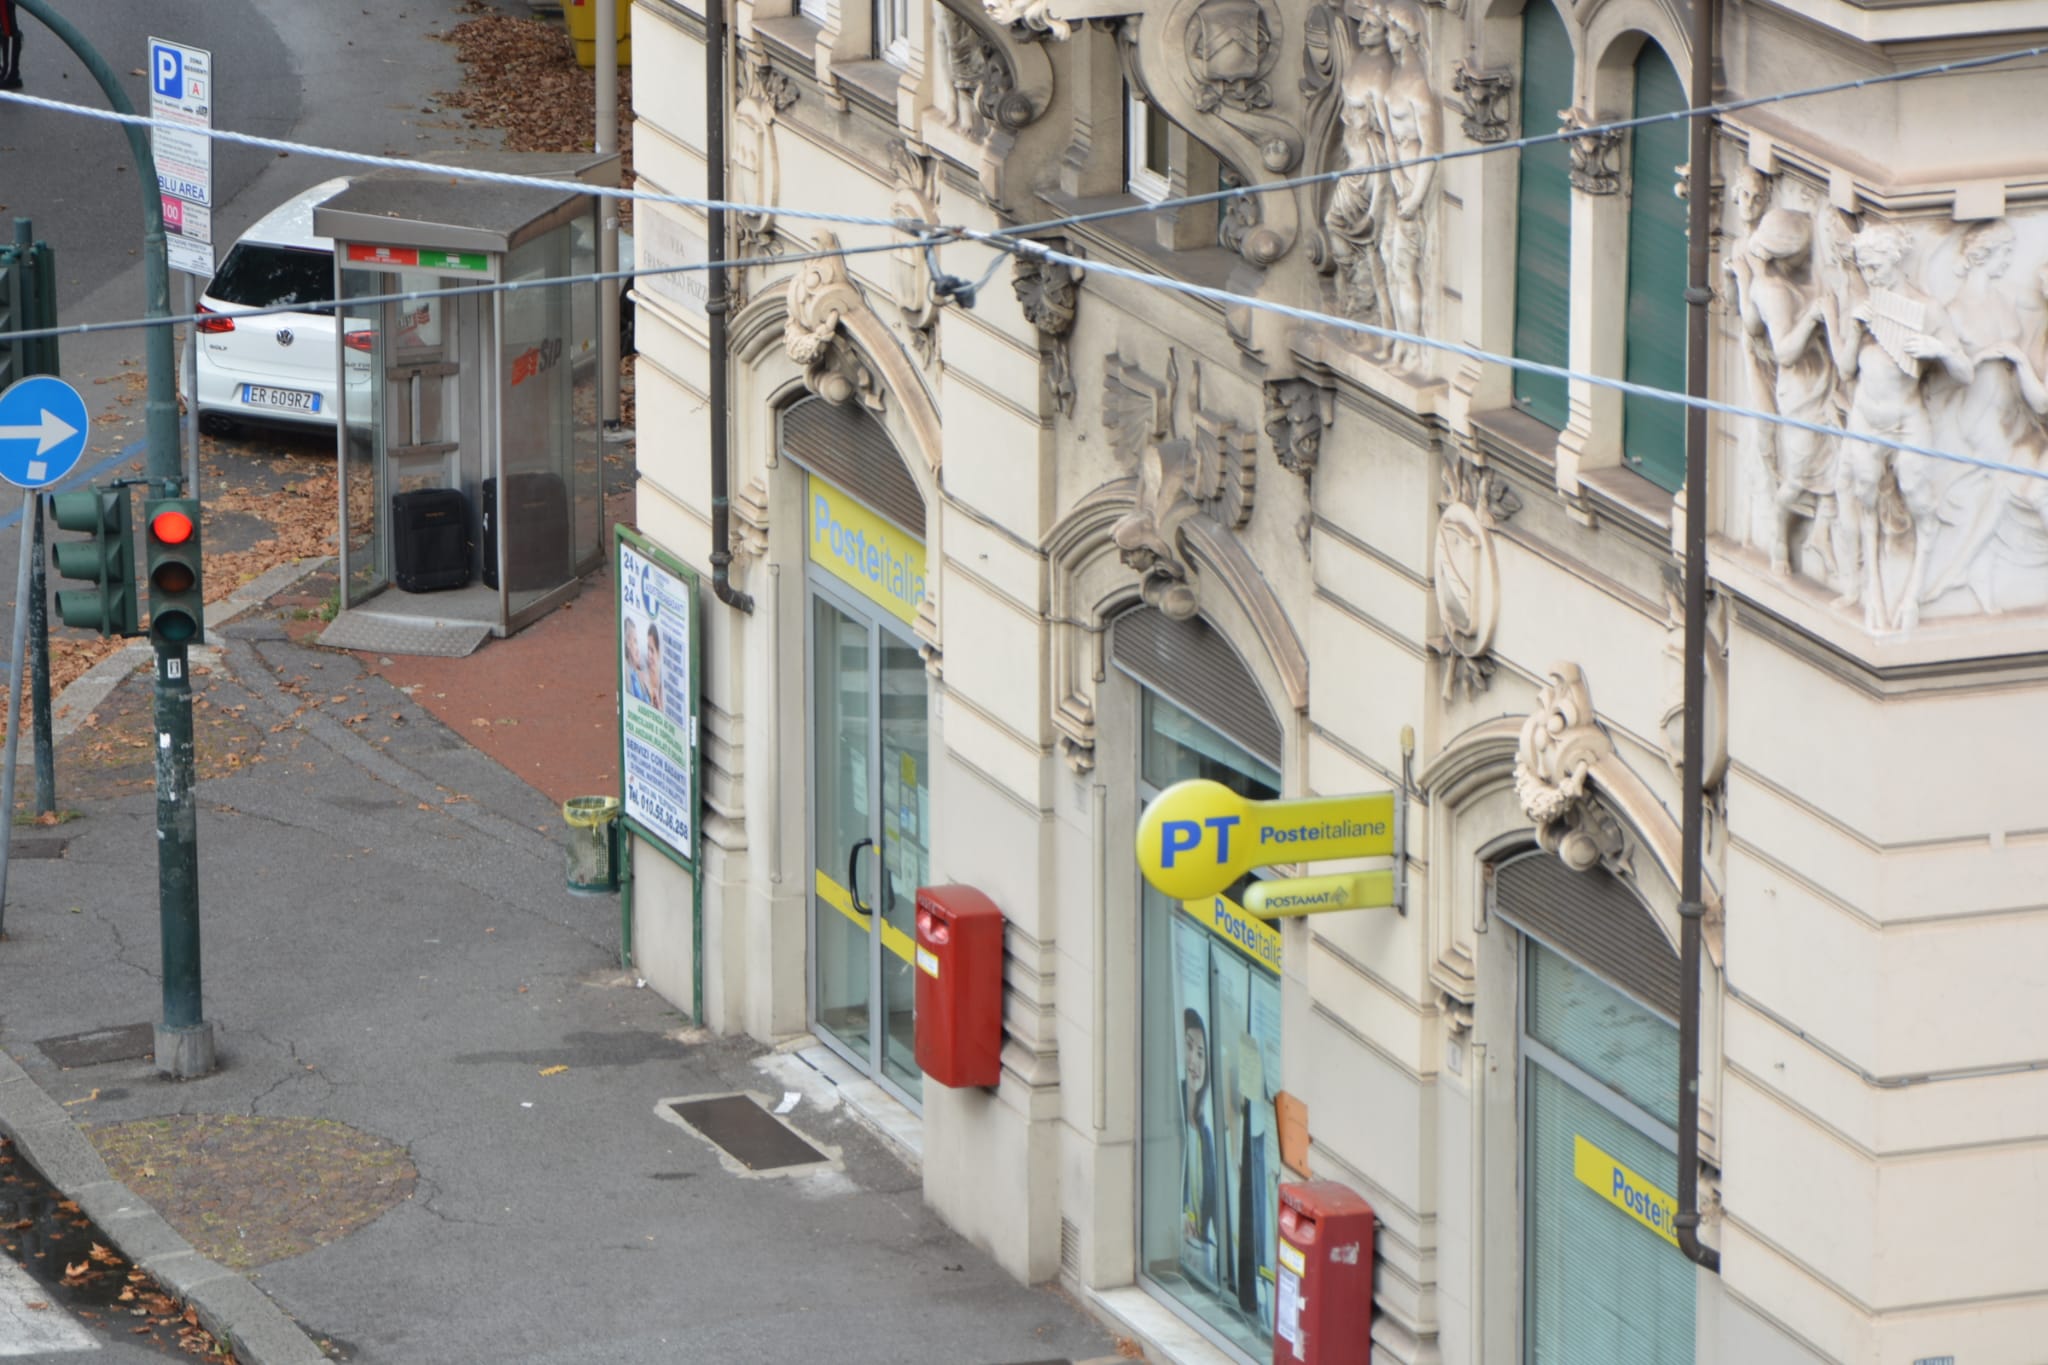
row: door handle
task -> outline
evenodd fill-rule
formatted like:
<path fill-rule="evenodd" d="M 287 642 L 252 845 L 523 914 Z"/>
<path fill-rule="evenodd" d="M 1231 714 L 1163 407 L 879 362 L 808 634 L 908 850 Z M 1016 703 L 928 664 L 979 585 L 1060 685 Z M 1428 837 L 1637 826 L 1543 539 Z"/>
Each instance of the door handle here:
<path fill-rule="evenodd" d="M 860 851 L 864 847 L 874 847 L 873 838 L 863 838 L 852 845 L 849 853 L 848 876 L 851 904 L 859 914 L 871 916 L 873 912 L 872 906 L 863 904 L 861 900 L 858 878 L 858 863 Z"/>

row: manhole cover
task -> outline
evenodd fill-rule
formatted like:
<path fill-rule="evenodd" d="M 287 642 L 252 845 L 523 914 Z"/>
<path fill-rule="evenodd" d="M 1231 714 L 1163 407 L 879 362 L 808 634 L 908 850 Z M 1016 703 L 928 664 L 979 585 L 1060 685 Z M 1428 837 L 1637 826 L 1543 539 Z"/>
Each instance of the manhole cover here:
<path fill-rule="evenodd" d="M 154 1025 L 147 1023 L 93 1030 L 38 1041 L 36 1045 L 53 1063 L 65 1069 L 122 1061 L 147 1059 L 154 1053 Z"/>
<path fill-rule="evenodd" d="M 753 1099 L 744 1095 L 728 1095 L 703 1099 L 671 1102 L 670 1108 L 682 1121 L 751 1169 L 756 1171 L 826 1162 L 829 1158 L 782 1123 Z"/>
<path fill-rule="evenodd" d="M 14 859 L 62 859 L 68 842 L 66 838 L 17 839 L 10 844 L 10 857 Z"/>

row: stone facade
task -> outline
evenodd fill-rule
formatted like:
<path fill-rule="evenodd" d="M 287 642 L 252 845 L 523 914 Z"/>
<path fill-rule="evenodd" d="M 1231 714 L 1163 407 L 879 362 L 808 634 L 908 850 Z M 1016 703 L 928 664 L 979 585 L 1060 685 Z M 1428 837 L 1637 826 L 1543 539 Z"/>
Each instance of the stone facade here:
<path fill-rule="evenodd" d="M 1515 348 L 1517 155 L 1512 149 L 1034 232 L 1077 264 L 1005 264 L 965 307 L 888 228 L 738 215 L 731 336 L 735 578 L 757 603 L 745 616 L 706 600 L 702 888 L 657 857 L 636 860 L 635 941 L 648 980 L 714 1027 L 781 1041 L 811 1026 L 804 475 L 778 447 L 775 412 L 807 394 L 862 408 L 886 433 L 923 500 L 927 592 L 910 630 L 928 674 L 931 882 L 974 882 L 1008 914 L 1002 1084 L 987 1092 L 924 1087 L 924 1184 L 931 1205 L 1025 1280 L 1059 1278 L 1119 1315 L 1139 1274 L 1138 688 L 1105 658 L 1111 623 L 1137 607 L 1208 624 L 1232 645 L 1278 722 L 1285 795 L 1407 790 L 1409 906 L 1284 921 L 1285 1088 L 1307 1105 L 1312 1170 L 1357 1188 L 1378 1210 L 1375 1360 L 1475 1365 L 1524 1352 L 1519 935 L 1489 909 L 1494 866 L 1528 848 L 1617 881 L 1677 943 L 1680 505 L 1624 463 L 1620 394 L 1575 380 L 1561 432 L 1516 409 L 1511 372 L 1416 340 Z M 1696 1358 L 1730 1362 L 2025 1362 L 2048 1331 L 2048 1257 L 2025 1212 L 2048 1137 L 2048 1013 L 2034 1026 L 2030 942 L 2047 932 L 2048 796 L 2022 759 L 2048 710 L 2048 482 L 1720 414 L 1711 420 L 1707 915 L 1701 1062 L 1703 1232 L 1721 1272 L 1696 1271 Z M 733 200 L 999 230 L 1127 204 L 1127 85 L 1165 118 L 1168 191 L 1185 196 L 1495 145 L 1522 134 L 1517 0 L 917 0 L 902 64 L 873 60 L 873 13 L 849 1 L 736 0 L 729 172 Z M 2030 469 L 2048 464 L 2048 166 L 2033 127 L 2039 61 L 1747 109 L 1717 122 L 1711 171 L 1682 180 L 1715 195 L 1712 396 L 1736 405 Z M 1722 7 L 1719 98 L 1750 96 L 2048 41 L 2048 5 L 1791 0 Z M 708 565 L 705 319 L 687 291 L 640 286 L 640 529 L 694 565 Z M 1570 361 L 1575 372 L 1623 373 L 1630 203 L 1674 191 L 1682 167 L 1631 165 L 1627 138 L 1590 133 L 1572 143 Z M 642 189 L 701 194 L 703 19 L 685 0 L 636 0 L 636 165 Z M 1577 56 L 1571 127 L 1628 116 L 1631 62 L 1649 41 L 1688 71 L 1687 4 L 1586 0 L 1558 6 Z M 1088 265 L 1144 271 L 1357 321 L 1350 331 L 1159 289 Z M 942 273 L 979 279 L 992 251 L 955 242 L 934 253 Z M 702 244 L 701 214 L 643 204 L 642 221 Z M 781 263 L 838 244 L 863 254 Z"/>

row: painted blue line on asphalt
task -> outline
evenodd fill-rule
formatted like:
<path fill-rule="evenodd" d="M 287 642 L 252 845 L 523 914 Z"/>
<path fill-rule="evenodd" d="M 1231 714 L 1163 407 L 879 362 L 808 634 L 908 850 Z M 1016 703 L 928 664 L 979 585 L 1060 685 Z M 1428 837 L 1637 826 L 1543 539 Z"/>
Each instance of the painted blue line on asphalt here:
<path fill-rule="evenodd" d="M 89 480 L 110 469 L 133 460 L 146 451 L 148 442 L 146 437 L 92 465 L 79 469 L 43 491 L 55 491 Z M 0 532 L 21 523 L 23 508 L 17 503 L 13 510 L 0 517 Z"/>

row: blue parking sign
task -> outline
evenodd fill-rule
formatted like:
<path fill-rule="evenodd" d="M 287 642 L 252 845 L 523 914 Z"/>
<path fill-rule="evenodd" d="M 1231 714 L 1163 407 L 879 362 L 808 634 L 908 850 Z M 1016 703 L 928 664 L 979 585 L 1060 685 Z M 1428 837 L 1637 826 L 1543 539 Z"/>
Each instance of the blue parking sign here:
<path fill-rule="evenodd" d="M 83 456 L 89 428 L 86 406 L 77 388 L 52 376 L 31 376 L 18 381 L 0 393 L 0 478 L 23 489 L 41 489 L 69 475 Z"/>
<path fill-rule="evenodd" d="M 178 48 L 164 44 L 151 44 L 152 88 L 159 97 L 181 101 L 184 97 L 183 54 Z"/>

